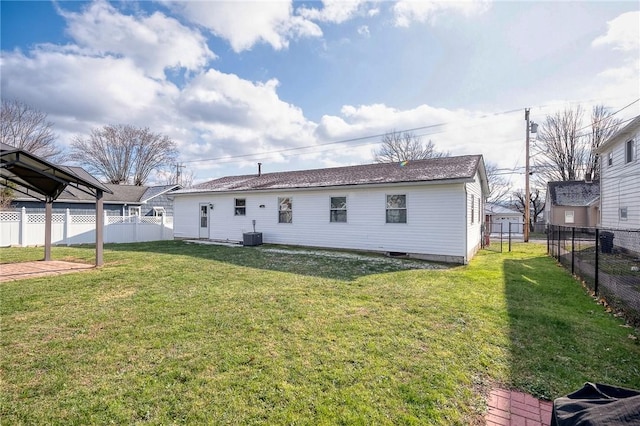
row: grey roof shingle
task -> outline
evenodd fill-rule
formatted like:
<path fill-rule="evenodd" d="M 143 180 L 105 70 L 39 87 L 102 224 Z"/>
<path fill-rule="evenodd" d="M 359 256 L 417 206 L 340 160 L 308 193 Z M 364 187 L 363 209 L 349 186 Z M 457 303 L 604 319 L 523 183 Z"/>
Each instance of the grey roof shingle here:
<path fill-rule="evenodd" d="M 548 189 L 552 205 L 561 206 L 588 206 L 598 199 L 600 195 L 600 188 L 599 181 L 588 182 L 582 181 L 557 181 L 548 183 Z"/>
<path fill-rule="evenodd" d="M 448 180 L 469 180 L 475 177 L 482 155 L 469 155 L 467 156 L 447 157 L 410 161 L 403 165 L 396 163 L 383 163 L 309 170 L 256 174 L 224 177 L 199 184 L 189 188 L 176 191 L 172 194 L 184 194 L 202 192 L 220 192 L 239 191 L 312 188 L 357 185 L 447 181 Z"/>

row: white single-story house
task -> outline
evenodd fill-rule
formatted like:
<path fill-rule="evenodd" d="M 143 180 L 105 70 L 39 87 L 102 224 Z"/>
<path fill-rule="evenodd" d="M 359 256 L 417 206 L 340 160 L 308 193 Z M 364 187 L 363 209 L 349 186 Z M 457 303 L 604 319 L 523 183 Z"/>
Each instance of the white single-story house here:
<path fill-rule="evenodd" d="M 174 237 L 184 239 L 194 238 L 236 242 L 244 241 L 244 236 L 253 232 L 261 233 L 263 243 L 372 251 L 454 263 L 467 263 L 481 246 L 485 199 L 489 191 L 484 161 L 481 154 L 420 160 L 398 163 L 385 163 L 287 172 L 263 173 L 219 178 L 174 192 Z"/>

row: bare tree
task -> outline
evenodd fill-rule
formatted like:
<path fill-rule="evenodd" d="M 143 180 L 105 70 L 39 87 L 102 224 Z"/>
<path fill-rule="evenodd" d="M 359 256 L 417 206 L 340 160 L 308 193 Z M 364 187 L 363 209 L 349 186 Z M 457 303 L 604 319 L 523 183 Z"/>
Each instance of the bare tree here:
<path fill-rule="evenodd" d="M 485 166 L 490 192 L 487 202 L 498 203 L 504 201 L 510 190 L 509 182 L 501 172 L 496 163 L 487 162 Z"/>
<path fill-rule="evenodd" d="M 598 160 L 595 150 L 618 130 L 621 120 L 617 119 L 602 105 L 596 105 L 592 111 L 590 125 L 583 125 L 583 111 L 580 106 L 547 116 L 538 133 L 537 159 L 535 164 L 536 180 L 539 184 L 545 184 L 549 181 L 565 181 L 582 179 L 588 173 L 595 179 L 599 174 Z"/>
<path fill-rule="evenodd" d="M 544 211 L 546 202 L 545 197 L 541 194 L 539 189 L 536 189 L 530 193 L 530 220 L 529 227 L 530 231 L 534 230 L 533 224 L 537 222 L 539 217 L 542 213 Z M 511 206 L 524 215 L 525 213 L 525 191 L 513 191 L 514 200 Z"/>
<path fill-rule="evenodd" d="M 382 145 L 378 150 L 374 151 L 374 161 L 378 163 L 383 163 L 398 162 L 412 160 L 416 160 L 449 156 L 450 152 L 441 152 L 436 149 L 434 144 L 430 139 L 425 146 L 418 136 L 410 132 L 402 132 L 393 131 L 385 134 L 382 139 Z"/>
<path fill-rule="evenodd" d="M 9 208 L 14 198 L 13 183 L 9 183 L 6 185 L 0 185 L 0 210 Z"/>
<path fill-rule="evenodd" d="M 83 165 L 91 172 L 102 176 L 109 182 L 113 184 L 125 184 L 144 185 L 152 171 L 164 169 L 174 163 L 177 156 L 176 143 L 166 136 L 152 132 L 147 128 L 139 128 L 128 125 L 107 125 L 102 128 L 92 130 L 89 138 L 75 137 L 71 146 L 71 159 Z"/>
<path fill-rule="evenodd" d="M 0 116 L 0 141 L 4 143 L 24 150 L 39 156 L 52 162 L 59 160 L 62 151 L 55 145 L 56 137 L 52 129 L 53 124 L 47 120 L 47 114 L 31 107 L 23 102 L 16 100 L 2 100 Z"/>
<path fill-rule="evenodd" d="M 542 157 L 536 164 L 537 173 L 546 181 L 566 181 L 578 179 L 581 175 L 581 170 L 585 161 L 586 151 L 578 133 L 582 121 L 583 109 L 579 106 L 574 109 L 569 109 L 547 116 L 538 133 L 538 141 L 540 142 L 539 153 Z"/>
<path fill-rule="evenodd" d="M 596 154 L 596 149 L 616 133 L 620 126 L 622 120 L 616 118 L 602 105 L 597 105 L 593 107 L 591 118 L 591 132 L 588 136 L 588 141 L 589 151 L 587 156 L 585 173 L 588 174 L 595 180 L 599 180 L 600 169 L 598 163 L 598 157 Z"/>

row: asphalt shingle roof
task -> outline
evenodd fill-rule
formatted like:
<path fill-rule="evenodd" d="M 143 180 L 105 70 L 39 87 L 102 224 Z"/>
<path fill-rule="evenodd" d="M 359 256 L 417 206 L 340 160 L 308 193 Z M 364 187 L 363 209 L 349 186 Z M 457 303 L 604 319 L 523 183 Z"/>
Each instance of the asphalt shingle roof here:
<path fill-rule="evenodd" d="M 588 182 L 582 181 L 557 181 L 548 183 L 548 189 L 552 204 L 558 206 L 588 206 L 598 199 L 600 195 L 600 188 L 599 181 Z"/>
<path fill-rule="evenodd" d="M 481 155 L 469 155 L 467 156 L 447 157 L 410 161 L 405 164 L 393 163 L 383 163 L 331 168 L 269 173 L 223 177 L 199 184 L 187 189 L 179 190 L 172 194 L 181 194 L 203 192 L 219 192 L 282 189 L 296 189 L 370 184 L 410 183 L 415 182 L 429 182 L 453 180 L 468 180 L 474 177 L 481 159 Z"/>

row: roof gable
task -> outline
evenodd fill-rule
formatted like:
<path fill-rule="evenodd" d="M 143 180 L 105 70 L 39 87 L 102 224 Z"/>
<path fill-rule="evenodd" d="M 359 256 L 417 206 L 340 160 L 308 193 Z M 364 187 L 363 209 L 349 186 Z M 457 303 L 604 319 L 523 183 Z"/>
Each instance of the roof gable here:
<path fill-rule="evenodd" d="M 221 192 L 238 191 L 315 188 L 357 185 L 387 184 L 423 182 L 458 181 L 472 181 L 482 163 L 482 156 L 478 155 L 436 158 L 398 163 L 385 163 L 296 171 L 222 177 L 196 185 L 191 188 L 176 191 L 172 194 L 182 194 L 202 192 Z"/>
<path fill-rule="evenodd" d="M 601 145 L 596 151 L 598 153 L 602 153 L 609 150 L 615 145 L 620 142 L 625 142 L 636 133 L 640 130 L 640 115 L 633 119 L 625 126 L 616 133 L 610 138 Z"/>
<path fill-rule="evenodd" d="M 600 197 L 600 188 L 599 181 L 588 182 L 582 181 L 557 181 L 548 183 L 548 192 L 552 205 L 559 206 L 573 206 L 577 207 L 590 205 Z"/>

